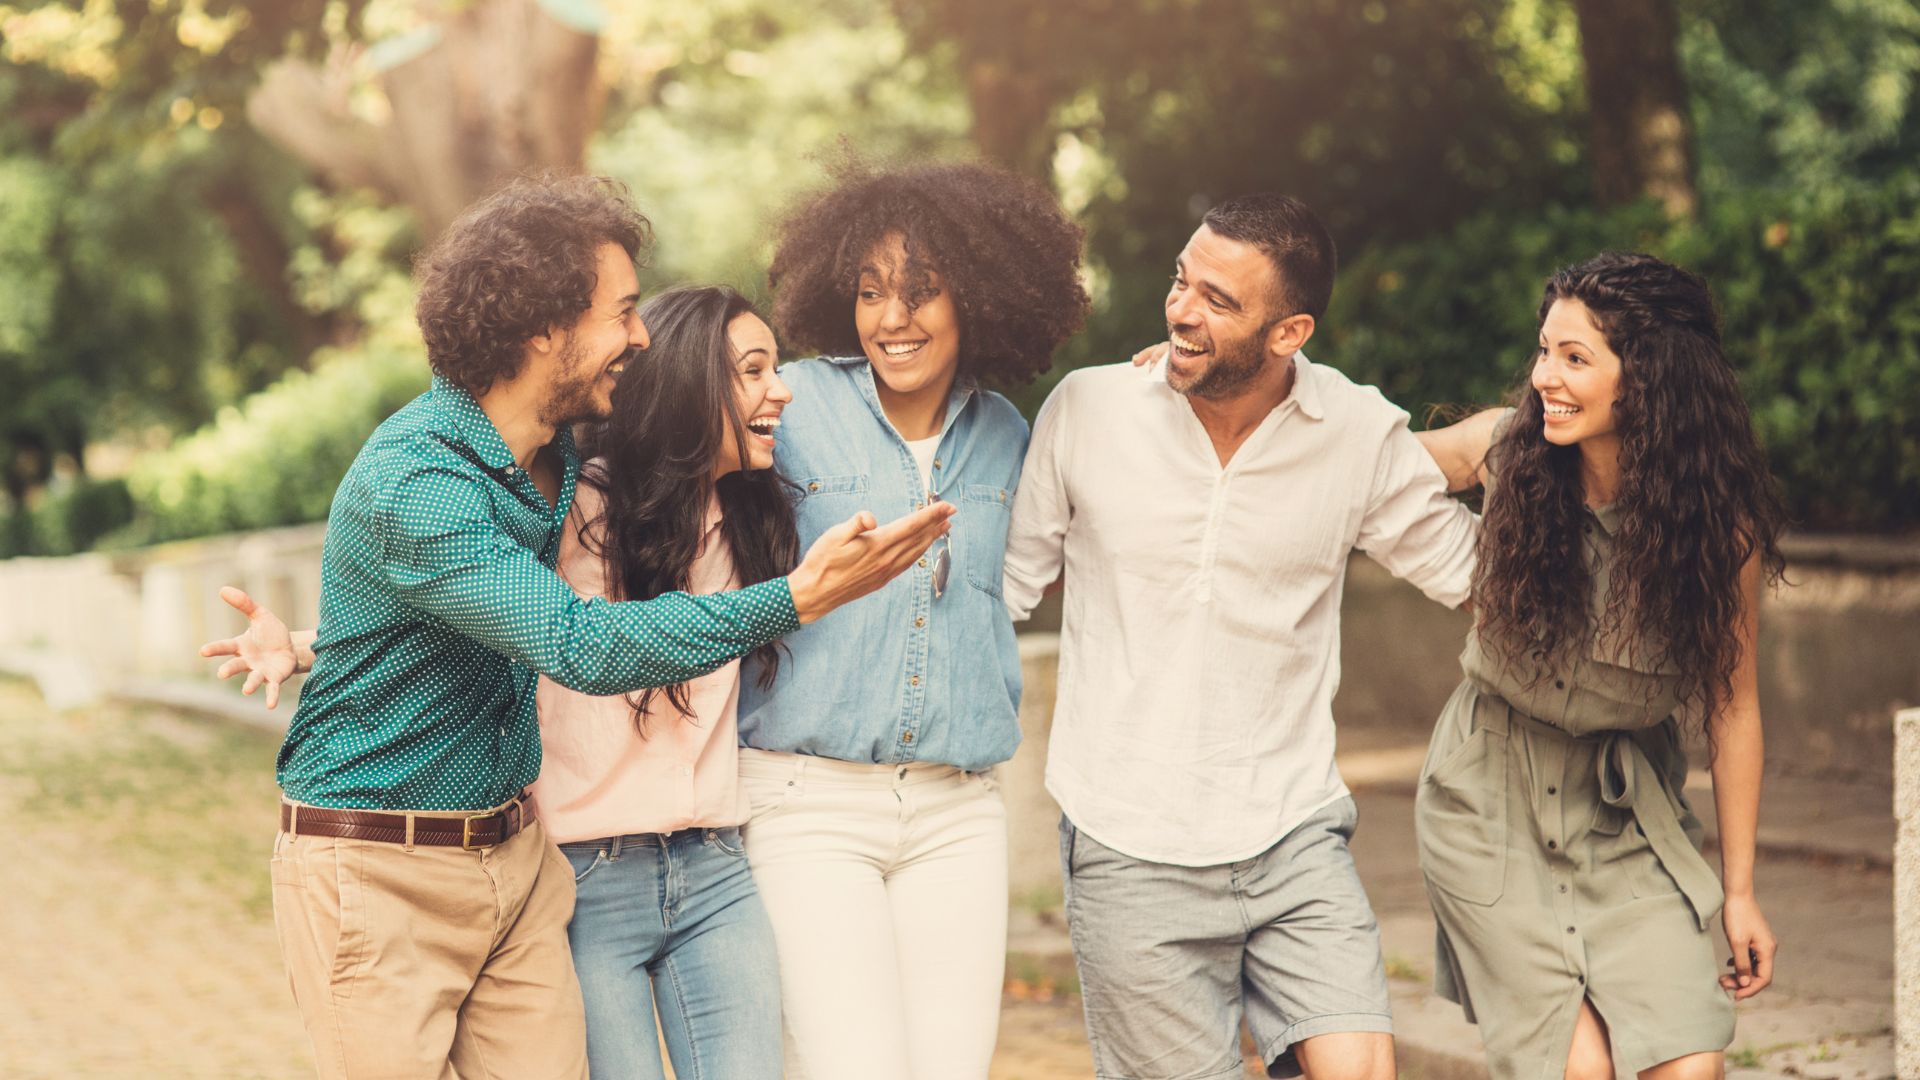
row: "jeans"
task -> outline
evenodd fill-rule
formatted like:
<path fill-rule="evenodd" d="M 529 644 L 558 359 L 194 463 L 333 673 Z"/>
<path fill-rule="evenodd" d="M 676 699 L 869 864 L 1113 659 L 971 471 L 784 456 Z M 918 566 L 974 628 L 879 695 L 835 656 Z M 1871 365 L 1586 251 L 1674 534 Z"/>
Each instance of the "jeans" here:
<path fill-rule="evenodd" d="M 693 829 L 662 835 L 638 835 L 561 845 L 576 877 L 577 899 L 569 936 L 586 1012 L 590 1075 L 619 1080 L 659 1080 L 665 1076 L 658 1048 L 663 1034 L 677 1080 L 780 1080 L 782 1065 L 779 974 L 772 932 L 735 828 Z"/>

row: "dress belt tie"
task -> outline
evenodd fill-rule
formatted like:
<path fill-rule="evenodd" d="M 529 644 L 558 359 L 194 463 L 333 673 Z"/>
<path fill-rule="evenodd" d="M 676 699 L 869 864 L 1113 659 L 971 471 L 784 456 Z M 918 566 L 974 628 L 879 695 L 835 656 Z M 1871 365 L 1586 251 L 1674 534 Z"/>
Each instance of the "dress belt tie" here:
<path fill-rule="evenodd" d="M 1668 791 L 1635 735 L 1625 730 L 1597 736 L 1605 740 L 1597 759 L 1599 790 L 1604 803 L 1617 809 L 1629 810 L 1646 839 L 1693 909 L 1698 927 L 1704 931 L 1724 903 L 1724 892 L 1716 875 L 1685 834 L 1673 793 Z M 1636 792 L 1657 792 L 1657 798 L 1636 798 Z"/>

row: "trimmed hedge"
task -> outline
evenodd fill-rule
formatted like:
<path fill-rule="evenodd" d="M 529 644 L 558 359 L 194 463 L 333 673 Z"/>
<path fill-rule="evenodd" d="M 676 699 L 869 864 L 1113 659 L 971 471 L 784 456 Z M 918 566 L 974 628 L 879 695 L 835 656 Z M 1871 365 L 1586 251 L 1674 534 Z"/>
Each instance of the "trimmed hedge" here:
<path fill-rule="evenodd" d="M 427 387 L 430 377 L 423 355 L 403 349 L 369 348 L 355 351 L 323 350 L 311 372 L 295 372 L 222 414 L 211 425 L 138 462 L 126 482 L 139 509 L 131 527 L 111 538 L 117 543 L 144 543 L 323 520 L 339 482 L 375 426 Z"/>
<path fill-rule="evenodd" d="M 1701 273 L 1713 287 L 1724 317 L 1725 339 L 1796 522 L 1808 529 L 1902 529 L 1920 526 L 1920 179 L 1906 178 L 1881 186 L 1802 192 L 1758 192 L 1717 202 L 1697 223 L 1668 224 L 1651 205 L 1606 212 L 1564 210 L 1520 222 L 1485 215 L 1422 243 L 1364 253 L 1342 272 L 1316 356 L 1379 388 L 1417 416 L 1433 405 L 1493 403 L 1526 371 L 1536 336 L 1535 313 L 1544 280 L 1552 270 L 1609 248 L 1650 251 Z"/>

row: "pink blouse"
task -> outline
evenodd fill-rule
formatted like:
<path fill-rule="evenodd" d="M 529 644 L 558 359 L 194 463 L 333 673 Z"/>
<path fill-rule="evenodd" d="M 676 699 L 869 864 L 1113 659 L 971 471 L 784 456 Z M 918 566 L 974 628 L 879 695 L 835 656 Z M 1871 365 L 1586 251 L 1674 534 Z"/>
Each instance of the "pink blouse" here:
<path fill-rule="evenodd" d="M 691 827 L 735 826 L 748 820 L 748 803 L 738 780 L 737 708 L 740 664 L 736 660 L 688 684 L 691 717 L 680 715 L 662 692 L 651 702 L 643 737 L 636 728 L 632 696 L 594 697 L 567 689 L 542 676 L 538 682 L 537 704 L 544 759 L 539 779 L 530 788 L 538 816 L 554 843 L 565 843 L 623 835 L 670 832 Z M 565 526 L 557 569 L 580 597 L 606 596 L 607 572 L 602 559 L 583 545 L 579 530 L 602 511 L 604 495 L 582 482 Z M 738 586 L 729 550 L 720 529 L 721 514 L 717 498 L 708 508 L 707 530 L 690 575 L 690 593 L 718 593 Z"/>

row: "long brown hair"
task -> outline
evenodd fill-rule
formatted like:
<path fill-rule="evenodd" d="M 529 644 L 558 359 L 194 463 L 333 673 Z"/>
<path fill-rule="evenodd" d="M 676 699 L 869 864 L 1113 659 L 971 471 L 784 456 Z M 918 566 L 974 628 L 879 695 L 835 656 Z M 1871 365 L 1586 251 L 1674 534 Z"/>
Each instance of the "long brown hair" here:
<path fill-rule="evenodd" d="M 714 480 L 712 473 L 724 440 L 735 442 L 739 461 L 748 462 L 745 420 L 736 402 L 737 359 L 727 331 L 735 316 L 757 313 L 746 298 L 729 286 L 681 287 L 650 297 L 638 311 L 650 332 L 651 344 L 623 373 L 613 393 L 611 416 L 589 430 L 585 452 L 595 459 L 581 476 L 605 494 L 605 511 L 582 529 L 583 547 L 606 560 L 609 597 L 625 600 L 646 600 L 690 588 L 692 567 L 700 553 L 711 497 L 717 495 L 723 513 L 721 529 L 741 585 L 753 585 L 788 573 L 799 559 L 792 486 L 774 469 L 741 469 Z M 629 694 L 637 728 L 644 737 L 647 711 L 661 696 L 684 717 L 693 717 L 687 684 L 675 684 Z M 780 644 L 768 643 L 749 653 L 761 663 L 761 685 L 770 686 L 778 667 Z"/>
<path fill-rule="evenodd" d="M 1728 697 L 1741 652 L 1742 568 L 1756 556 L 1769 583 L 1778 581 L 1785 564 L 1776 544 L 1783 520 L 1781 500 L 1756 438 L 1736 373 L 1723 353 L 1718 318 L 1710 291 L 1700 277 L 1650 255 L 1607 253 L 1557 273 L 1547 282 L 1538 315 L 1542 325 L 1556 300 L 1583 303 L 1623 364 L 1614 420 L 1620 437 L 1619 528 L 1613 538 L 1614 560 L 1598 626 L 1589 626 L 1589 578 L 1580 543 L 1584 498 L 1578 446 L 1557 446 L 1545 440 L 1543 406 L 1525 373 L 1512 398 L 1516 411 L 1491 451 L 1498 478 L 1486 502 L 1473 594 L 1482 639 L 1509 653 L 1538 648 L 1553 656 L 1595 633 L 1641 643 L 1654 667 L 1680 673 L 1683 699 L 1707 717 Z"/>

